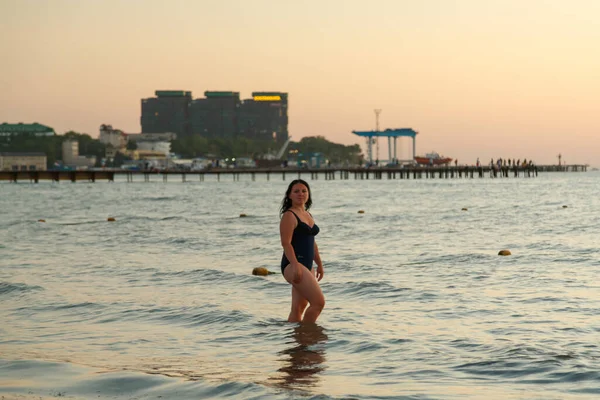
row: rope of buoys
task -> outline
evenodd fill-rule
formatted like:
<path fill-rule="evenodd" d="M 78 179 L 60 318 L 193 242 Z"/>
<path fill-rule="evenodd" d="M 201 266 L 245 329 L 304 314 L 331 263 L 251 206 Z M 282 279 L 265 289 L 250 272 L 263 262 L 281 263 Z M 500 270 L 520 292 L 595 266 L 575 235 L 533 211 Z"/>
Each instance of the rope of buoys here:
<path fill-rule="evenodd" d="M 240 218 L 247 217 L 247 214 L 243 213 L 242 212 L 239 216 Z"/>
<path fill-rule="evenodd" d="M 363 214 L 366 212 L 364 210 L 360 210 L 359 209 L 358 214 Z"/>
<path fill-rule="evenodd" d="M 463 211 L 467 211 L 469 210 L 465 207 L 464 207 L 460 210 Z"/>
<path fill-rule="evenodd" d="M 44 219 L 38 219 L 38 222 L 44 223 L 47 221 Z"/>
<path fill-rule="evenodd" d="M 107 220 L 109 222 L 114 222 L 117 220 L 113 217 L 108 217 Z"/>
<path fill-rule="evenodd" d="M 506 250 L 500 250 L 498 254 L 498 255 L 505 256 L 511 255 L 511 254 L 510 250 L 504 249 Z"/>
<path fill-rule="evenodd" d="M 568 208 L 568 206 L 567 205 L 563 205 L 562 208 Z"/>
<path fill-rule="evenodd" d="M 272 274 L 275 274 L 276 272 L 269 271 L 267 268 L 261 267 L 255 267 L 252 271 L 252 273 L 253 275 L 264 276 Z"/>

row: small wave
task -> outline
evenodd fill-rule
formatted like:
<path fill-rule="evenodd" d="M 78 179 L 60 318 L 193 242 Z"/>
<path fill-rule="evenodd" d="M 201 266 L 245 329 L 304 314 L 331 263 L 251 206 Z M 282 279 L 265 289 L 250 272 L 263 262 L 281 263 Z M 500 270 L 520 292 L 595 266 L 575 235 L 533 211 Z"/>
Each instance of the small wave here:
<path fill-rule="evenodd" d="M 57 225 L 68 226 L 84 225 L 89 224 L 93 224 L 104 223 L 107 221 L 103 220 L 90 220 L 88 221 L 66 222 L 58 222 Z"/>
<path fill-rule="evenodd" d="M 185 278 L 194 278 L 189 283 L 195 283 L 199 280 L 208 281 L 221 281 L 231 279 L 236 275 L 233 273 L 225 272 L 220 270 L 210 269 L 195 269 L 193 270 L 187 270 L 168 272 L 157 272 L 153 274 L 153 278 L 159 278 L 169 280 L 176 277 Z"/>
<path fill-rule="evenodd" d="M 424 267 L 431 265 L 429 264 L 440 265 L 451 265 L 467 263 L 477 264 L 477 262 L 488 260 L 490 256 L 489 254 L 477 253 L 459 253 L 453 254 L 442 254 L 436 257 L 428 257 L 428 254 L 420 254 L 418 261 L 414 262 L 404 263 L 403 265 L 409 266 Z"/>
<path fill-rule="evenodd" d="M 533 376 L 528 379 L 519 379 L 520 382 L 529 384 L 538 383 L 567 383 L 587 381 L 598 381 L 600 377 L 600 371 L 594 370 L 581 371 L 582 359 L 590 358 L 595 362 L 595 355 L 590 356 L 583 353 L 578 353 L 571 351 L 562 351 L 552 350 L 539 346 L 521 346 L 515 345 L 501 351 L 496 351 L 492 355 L 488 346 L 484 346 L 485 352 L 489 354 L 492 359 L 456 365 L 453 369 L 479 376 L 501 376 L 507 378 L 522 378 L 526 376 Z"/>
<path fill-rule="evenodd" d="M 178 198 L 174 196 L 160 196 L 158 197 L 146 197 L 141 199 L 141 200 L 153 202 L 157 202 L 171 200 L 175 200 Z"/>
<path fill-rule="evenodd" d="M 16 386 L 17 398 L 41 398 L 55 397 L 98 398 L 153 398 L 176 399 L 219 398 L 272 398 L 273 393 L 263 386 L 256 383 L 239 381 L 233 375 L 229 379 L 217 378 L 208 373 L 199 374 L 195 371 L 188 370 L 183 367 L 158 364 L 140 368 L 124 368 L 119 371 L 96 365 L 83 366 L 68 363 L 31 360 L 11 361 L 0 360 L 0 369 L 5 377 L 15 382 L 21 381 L 24 373 L 37 375 L 36 382 L 28 385 L 28 393 Z M 43 392 L 47 396 L 40 396 Z"/>
<path fill-rule="evenodd" d="M 539 384 L 564 383 L 581 383 L 587 381 L 593 382 L 597 382 L 600 378 L 600 372 L 596 371 L 589 371 L 587 372 L 555 372 L 546 374 L 544 378 L 539 379 L 527 380 L 522 380 L 523 383 Z M 594 389 L 598 392 L 600 392 L 600 389 Z"/>
<path fill-rule="evenodd" d="M 82 302 L 84 303 L 68 304 L 54 306 L 55 311 L 56 310 L 66 310 L 82 308 L 94 308 L 101 307 L 101 305 L 95 303 L 89 302 Z"/>
<path fill-rule="evenodd" d="M 272 284 L 275 285 L 270 279 L 257 279 L 257 277 L 250 274 L 239 274 L 232 272 L 228 272 L 221 270 L 207 268 L 205 269 L 200 269 L 176 271 L 164 272 L 156 272 L 151 275 L 151 280 L 159 280 L 163 282 L 169 282 L 173 285 L 198 285 L 213 284 L 217 282 L 221 285 L 235 284 L 236 285 L 257 285 L 263 288 Z"/>
<path fill-rule="evenodd" d="M 187 219 L 180 216 L 168 216 L 161 218 L 158 220 L 164 221 L 181 220 L 187 220 Z"/>
<path fill-rule="evenodd" d="M 551 296 L 544 296 L 542 297 L 538 297 L 527 299 L 520 301 L 521 303 L 528 304 L 542 303 L 549 302 L 563 302 L 566 300 L 565 299 L 557 297 Z"/>
<path fill-rule="evenodd" d="M 183 244 L 187 243 L 189 239 L 183 238 L 170 238 L 166 240 L 165 239 L 164 243 L 169 244 Z"/>
<path fill-rule="evenodd" d="M 360 353 L 360 354 L 364 353 L 375 352 L 386 348 L 386 347 L 376 342 L 368 341 L 363 341 L 357 342 L 352 343 L 352 348 L 347 352 L 352 353 Z"/>
<path fill-rule="evenodd" d="M 530 362 L 518 361 L 489 360 L 463 364 L 453 368 L 456 370 L 479 376 L 499 376 L 507 378 L 518 378 L 530 375 L 543 373 L 551 371 L 553 368 L 548 366 L 546 367 L 541 367 Z"/>
<path fill-rule="evenodd" d="M 23 315 L 27 313 L 61 312 L 65 311 L 72 316 L 77 315 L 79 319 L 83 316 L 89 318 L 93 318 L 92 310 L 97 310 L 104 309 L 105 306 L 97 303 L 87 302 L 80 303 L 54 304 L 38 305 L 34 305 L 21 307 L 15 310 Z"/>
<path fill-rule="evenodd" d="M 45 289 L 41 286 L 33 285 L 29 285 L 22 283 L 18 283 L 0 282 L 0 295 L 12 293 L 24 293 L 37 291 Z"/>
<path fill-rule="evenodd" d="M 10 221 L 2 223 L 0 226 L 1 229 L 9 228 L 20 225 L 25 223 L 38 224 L 35 220 L 28 221 L 26 220 L 13 220 L 15 221 Z"/>
<path fill-rule="evenodd" d="M 133 215 L 128 218 L 132 221 L 185 221 L 189 221 L 189 219 L 185 217 L 179 215 L 155 216 L 137 216 Z"/>
<path fill-rule="evenodd" d="M 397 345 L 402 344 L 415 342 L 411 339 L 405 338 L 395 338 L 393 339 L 388 339 L 384 341 L 389 345 Z"/>
<path fill-rule="evenodd" d="M 108 323 L 116 321 L 135 320 L 152 321 L 165 324 L 189 327 L 195 327 L 202 326 L 203 328 L 214 325 L 218 325 L 221 332 L 225 325 L 247 322 L 251 320 L 251 316 L 241 311 L 237 310 L 228 311 L 219 309 L 214 306 L 208 305 L 207 306 L 184 308 L 170 308 L 166 307 L 156 308 L 145 308 L 127 309 L 109 316 L 103 316 L 97 323 Z"/>
<path fill-rule="evenodd" d="M 470 352 L 479 352 L 486 353 L 494 351 L 495 348 L 492 345 L 479 343 L 472 340 L 464 339 L 456 339 L 449 342 L 449 345 L 455 348 L 462 350 L 466 350 Z"/>
<path fill-rule="evenodd" d="M 377 281 L 379 282 L 356 282 L 336 283 L 328 285 L 328 290 L 333 293 L 346 295 L 354 297 L 367 297 L 371 298 L 374 297 L 390 299 L 402 296 L 403 293 L 410 290 L 409 288 L 398 288 L 386 282 Z"/>
<path fill-rule="evenodd" d="M 239 310 L 235 310 L 228 312 L 221 310 L 188 310 L 184 312 L 177 310 L 175 310 L 152 319 L 159 321 L 168 322 L 189 327 L 203 326 L 204 327 L 215 324 L 222 328 L 222 325 L 235 324 L 249 321 L 252 318 L 247 314 Z"/>

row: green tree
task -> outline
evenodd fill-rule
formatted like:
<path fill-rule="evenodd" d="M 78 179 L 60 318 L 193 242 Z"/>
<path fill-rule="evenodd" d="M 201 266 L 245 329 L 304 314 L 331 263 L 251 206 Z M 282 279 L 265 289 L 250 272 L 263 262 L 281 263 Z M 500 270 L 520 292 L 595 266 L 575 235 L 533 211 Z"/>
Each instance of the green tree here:
<path fill-rule="evenodd" d="M 276 143 L 270 140 L 258 140 L 246 138 L 235 138 L 231 139 L 219 138 L 204 138 L 198 135 L 194 135 L 173 140 L 170 146 L 173 152 L 185 158 L 192 158 L 201 156 L 208 157 L 230 158 L 249 157 L 255 159 L 268 153 L 272 154 L 277 152 L 281 147 L 281 143 Z M 320 136 L 302 138 L 299 142 L 291 142 L 288 150 L 297 150 L 303 153 L 320 153 L 333 163 L 341 163 L 348 162 L 357 165 L 362 157 L 360 145 L 352 145 L 348 146 L 331 142 Z"/>
<path fill-rule="evenodd" d="M 46 154 L 47 160 L 47 167 L 51 168 L 57 160 L 60 160 L 62 151 L 61 146 L 62 140 L 61 136 L 56 135 L 50 136 L 43 136 L 39 137 L 34 135 L 26 134 L 21 134 L 8 137 L 4 139 L 0 147 L 1 151 L 12 152 L 40 152 Z"/>
<path fill-rule="evenodd" d="M 63 136 L 57 136 L 61 138 L 61 143 L 66 140 L 74 140 L 78 142 L 79 154 L 85 156 L 96 156 L 96 166 L 100 166 L 101 160 L 105 156 L 106 152 L 106 145 L 102 143 L 98 140 L 93 138 L 87 134 L 83 133 L 79 133 L 74 131 L 67 131 Z M 60 151 L 62 154 L 62 146 Z"/>
<path fill-rule="evenodd" d="M 296 150 L 300 153 L 321 153 L 325 158 L 330 160 L 332 163 L 337 164 L 345 163 L 356 164 L 360 163 L 362 156 L 360 146 L 357 144 L 348 146 L 331 142 L 320 136 L 304 137 L 298 142 L 292 142 L 290 145 L 290 150 Z"/>
<path fill-rule="evenodd" d="M 196 135 L 173 140 L 171 143 L 171 148 L 173 152 L 180 155 L 185 158 L 203 157 L 217 157 L 221 158 L 242 157 L 252 157 L 267 152 L 270 142 L 252 140 L 245 138 L 236 138 L 232 139 L 220 138 L 206 138 Z"/>

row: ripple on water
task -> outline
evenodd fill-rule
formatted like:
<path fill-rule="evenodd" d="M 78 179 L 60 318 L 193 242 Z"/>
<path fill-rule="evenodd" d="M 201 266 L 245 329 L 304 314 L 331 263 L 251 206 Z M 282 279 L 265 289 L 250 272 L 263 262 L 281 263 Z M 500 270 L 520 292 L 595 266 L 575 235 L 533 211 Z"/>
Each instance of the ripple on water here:
<path fill-rule="evenodd" d="M 23 283 L 0 282 L 0 296 L 4 296 L 9 295 L 13 296 L 18 295 L 24 295 L 33 292 L 41 291 L 46 290 L 42 287 L 37 285 L 30 285 Z"/>

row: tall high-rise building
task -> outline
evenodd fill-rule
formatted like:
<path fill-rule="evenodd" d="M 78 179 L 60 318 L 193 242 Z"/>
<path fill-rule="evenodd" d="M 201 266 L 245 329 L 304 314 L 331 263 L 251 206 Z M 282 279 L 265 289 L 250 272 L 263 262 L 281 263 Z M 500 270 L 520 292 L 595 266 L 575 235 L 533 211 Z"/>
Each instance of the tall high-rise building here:
<path fill-rule="evenodd" d="M 279 142 L 285 142 L 288 138 L 288 94 L 281 92 L 253 92 L 251 99 L 244 100 L 240 108 L 239 127 L 239 136 L 264 140 L 273 140 Z"/>
<path fill-rule="evenodd" d="M 169 132 L 176 133 L 179 138 L 191 135 L 198 135 L 209 138 L 228 138 L 243 137 L 262 140 L 271 140 L 281 143 L 288 139 L 288 94 L 283 92 L 252 92 L 252 98 L 241 101 L 239 92 L 227 91 L 205 91 L 205 98 L 193 99 L 190 91 L 155 91 L 156 97 L 142 100 L 142 113 L 141 117 L 142 133 L 164 133 Z"/>
<path fill-rule="evenodd" d="M 171 132 L 183 137 L 191 134 L 190 123 L 190 107 L 192 100 L 192 95 L 190 91 L 155 91 L 156 97 L 152 98 L 142 99 L 141 104 L 141 123 L 142 133 L 160 133 Z"/>
<path fill-rule="evenodd" d="M 232 138 L 238 136 L 238 120 L 239 116 L 240 100 L 239 92 L 225 91 L 205 91 L 205 98 L 193 100 L 190 107 L 190 121 L 192 134 L 210 138 Z"/>

